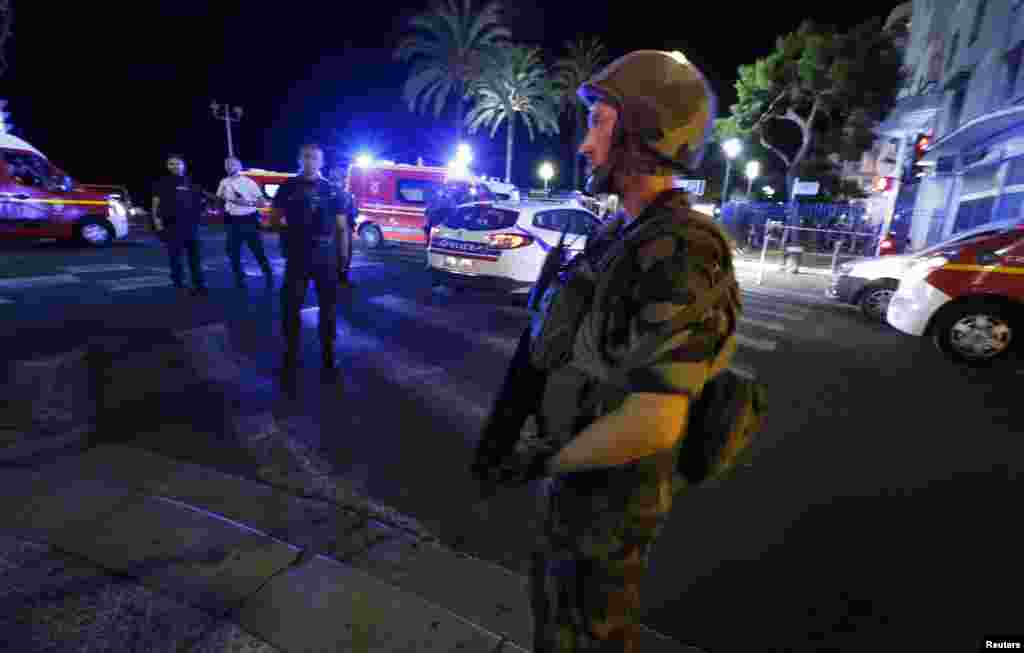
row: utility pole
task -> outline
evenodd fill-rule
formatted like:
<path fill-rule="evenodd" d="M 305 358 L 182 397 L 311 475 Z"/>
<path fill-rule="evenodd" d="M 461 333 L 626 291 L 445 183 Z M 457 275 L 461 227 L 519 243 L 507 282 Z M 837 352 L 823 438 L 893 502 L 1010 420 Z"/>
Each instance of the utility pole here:
<path fill-rule="evenodd" d="M 240 122 L 243 112 L 242 107 L 238 106 L 230 107 L 227 105 L 221 105 L 215 101 L 212 101 L 210 107 L 215 119 L 220 120 L 224 120 L 227 137 L 228 153 L 228 157 L 235 157 L 233 145 L 231 126 L 231 122 Z"/>

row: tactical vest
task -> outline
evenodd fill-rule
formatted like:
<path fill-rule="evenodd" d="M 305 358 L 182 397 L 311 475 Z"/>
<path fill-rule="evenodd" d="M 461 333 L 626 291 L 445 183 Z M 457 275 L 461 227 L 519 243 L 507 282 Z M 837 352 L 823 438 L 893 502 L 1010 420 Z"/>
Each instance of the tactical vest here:
<path fill-rule="evenodd" d="M 614 310 L 631 310 L 620 303 L 633 301 L 629 294 L 640 272 L 637 251 L 646 243 L 671 235 L 677 239 L 676 257 L 687 257 L 686 243 L 699 231 L 712 234 L 724 253 L 729 251 L 728 240 L 717 225 L 677 200 L 681 195 L 671 191 L 660 196 L 632 224 L 598 237 L 545 289 L 532 325 L 531 340 L 531 360 L 537 368 L 549 373 L 537 420 L 540 434 L 553 439 L 562 446 L 600 417 L 618 408 L 630 392 L 615 380 L 623 361 L 612 353 L 617 335 L 607 328 L 609 313 Z M 719 371 L 730 352 L 720 350 L 708 373 L 708 379 Z M 738 315 L 739 290 L 723 294 L 721 302 L 731 302 Z M 600 326 L 596 329 L 581 329 L 585 320 L 595 318 Z M 732 269 L 722 269 L 719 274 L 732 276 Z"/>

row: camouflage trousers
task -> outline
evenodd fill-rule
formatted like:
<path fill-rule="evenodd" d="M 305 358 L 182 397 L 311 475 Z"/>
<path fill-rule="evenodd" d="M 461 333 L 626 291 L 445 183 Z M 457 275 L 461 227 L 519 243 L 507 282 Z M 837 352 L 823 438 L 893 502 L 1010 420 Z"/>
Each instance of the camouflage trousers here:
<path fill-rule="evenodd" d="M 639 653 L 639 632 L 640 584 L 646 572 L 649 553 L 656 537 L 656 530 L 639 537 L 620 538 L 614 537 L 602 538 L 606 546 L 590 547 L 583 541 L 590 538 L 567 539 L 565 525 L 557 508 L 558 497 L 556 493 L 547 499 L 542 547 L 533 555 L 530 578 L 530 598 L 534 624 L 534 653 L 571 653 L 580 652 Z"/>

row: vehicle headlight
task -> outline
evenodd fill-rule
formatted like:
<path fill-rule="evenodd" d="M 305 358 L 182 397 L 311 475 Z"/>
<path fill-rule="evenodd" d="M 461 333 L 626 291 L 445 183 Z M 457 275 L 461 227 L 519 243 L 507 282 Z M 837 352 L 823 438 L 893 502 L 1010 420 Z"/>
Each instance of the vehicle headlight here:
<path fill-rule="evenodd" d="M 950 259 L 944 256 L 939 255 L 921 259 L 913 264 L 907 271 L 905 277 L 909 279 L 918 280 L 924 278 L 934 270 L 940 268 L 948 263 Z"/>
<path fill-rule="evenodd" d="M 127 212 L 123 203 L 114 199 L 108 199 L 108 208 L 110 217 L 119 218 L 124 218 L 127 216 Z"/>

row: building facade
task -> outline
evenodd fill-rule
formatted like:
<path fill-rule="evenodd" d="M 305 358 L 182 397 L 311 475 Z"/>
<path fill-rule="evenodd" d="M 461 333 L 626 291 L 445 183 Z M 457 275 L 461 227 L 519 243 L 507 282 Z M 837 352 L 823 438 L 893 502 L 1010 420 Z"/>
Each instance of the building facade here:
<path fill-rule="evenodd" d="M 911 245 L 915 248 L 930 245 L 955 233 L 990 221 L 1018 217 L 1024 208 L 1024 81 L 1021 77 L 1021 61 L 1024 50 L 1024 0 L 914 0 L 909 40 L 905 55 L 907 79 L 895 109 L 877 131 L 895 153 L 896 169 L 888 172 L 903 179 L 888 191 L 896 219 L 906 219 L 909 207 Z M 905 174 L 917 137 L 925 133 L 929 142 L 916 174 Z"/>

